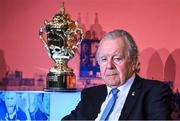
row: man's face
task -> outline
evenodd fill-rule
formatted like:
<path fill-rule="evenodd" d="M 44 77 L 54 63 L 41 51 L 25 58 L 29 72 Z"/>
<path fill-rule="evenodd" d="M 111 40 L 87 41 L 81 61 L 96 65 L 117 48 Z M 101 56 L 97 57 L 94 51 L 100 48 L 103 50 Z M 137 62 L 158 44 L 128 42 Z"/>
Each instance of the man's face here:
<path fill-rule="evenodd" d="M 17 96 L 16 98 L 16 93 L 14 92 L 6 92 L 5 97 L 5 103 L 7 110 L 8 113 L 11 114 L 13 113 L 15 109 L 17 99 L 16 101 Z"/>
<path fill-rule="evenodd" d="M 132 66 L 133 66 L 130 62 L 129 58 L 128 57 L 128 47 L 126 43 L 120 38 L 117 38 L 113 40 L 106 40 L 101 43 L 99 50 L 99 61 L 101 73 L 102 78 L 103 78 L 106 84 L 107 85 L 113 88 L 117 87 L 123 84 L 129 79 L 133 72 L 132 70 Z"/>

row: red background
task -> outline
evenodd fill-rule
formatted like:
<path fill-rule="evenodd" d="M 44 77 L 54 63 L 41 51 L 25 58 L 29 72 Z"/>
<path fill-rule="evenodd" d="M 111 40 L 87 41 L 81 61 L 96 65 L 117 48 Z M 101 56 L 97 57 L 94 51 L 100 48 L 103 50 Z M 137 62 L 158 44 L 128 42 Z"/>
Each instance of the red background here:
<path fill-rule="evenodd" d="M 141 60 L 141 73 L 142 77 L 174 81 L 174 89 L 180 88 L 180 48 L 179 44 L 180 36 L 180 0 L 108 0 L 64 0 L 66 10 L 71 16 L 71 18 L 77 20 L 79 12 L 81 16 L 82 23 L 86 25 L 87 30 L 94 22 L 96 11 L 98 14 L 99 22 L 103 29 L 103 30 L 107 32 L 118 28 L 127 30 L 133 35 L 139 47 Z M 48 70 L 53 64 L 52 60 L 48 58 L 47 52 L 42 43 L 39 39 L 38 34 L 40 27 L 42 27 L 45 19 L 49 20 L 52 19 L 53 15 L 58 12 L 61 0 L 0 0 L 0 52 L 1 56 L 0 63 L 0 79 L 4 76 L 6 69 L 3 64 L 8 65 L 11 70 L 19 70 L 23 71 L 23 77 L 33 77 L 35 73 L 46 74 Z M 77 53 L 74 58 L 69 63 L 77 75 L 79 74 L 79 56 Z"/>

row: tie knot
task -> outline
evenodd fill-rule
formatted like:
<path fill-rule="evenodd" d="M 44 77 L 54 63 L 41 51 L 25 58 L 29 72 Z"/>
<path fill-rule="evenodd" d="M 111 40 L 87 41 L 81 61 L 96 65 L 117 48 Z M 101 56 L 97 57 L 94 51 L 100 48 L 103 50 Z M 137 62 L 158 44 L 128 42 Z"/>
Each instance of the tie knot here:
<path fill-rule="evenodd" d="M 112 94 L 115 95 L 119 92 L 119 89 L 115 88 L 114 87 L 111 91 Z"/>

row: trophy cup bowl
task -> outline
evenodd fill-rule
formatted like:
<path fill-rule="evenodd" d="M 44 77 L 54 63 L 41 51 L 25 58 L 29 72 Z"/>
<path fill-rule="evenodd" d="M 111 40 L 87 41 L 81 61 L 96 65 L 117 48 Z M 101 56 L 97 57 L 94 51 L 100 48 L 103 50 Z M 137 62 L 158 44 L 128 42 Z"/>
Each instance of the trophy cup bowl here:
<path fill-rule="evenodd" d="M 54 67 L 50 68 L 48 74 L 47 73 L 46 86 L 45 91 L 52 91 L 65 90 L 69 90 L 76 89 L 76 77 L 72 69 L 67 66 L 68 61 L 73 57 L 76 51 L 78 46 L 81 42 L 83 39 L 83 32 L 78 23 L 77 22 L 72 20 L 69 15 L 65 13 L 64 4 L 64 2 L 61 7 L 59 12 L 55 15 L 51 21 L 49 21 L 45 20 L 44 25 L 44 26 L 40 28 L 39 35 L 40 40 L 44 43 L 45 47 L 48 51 L 48 54 L 50 58 L 54 60 L 55 64 Z"/>

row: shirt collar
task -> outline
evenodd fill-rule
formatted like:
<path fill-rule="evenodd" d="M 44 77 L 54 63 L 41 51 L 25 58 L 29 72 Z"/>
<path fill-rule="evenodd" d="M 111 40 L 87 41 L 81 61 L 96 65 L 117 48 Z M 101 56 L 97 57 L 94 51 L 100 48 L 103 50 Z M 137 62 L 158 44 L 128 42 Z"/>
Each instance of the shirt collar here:
<path fill-rule="evenodd" d="M 134 81 L 135 77 L 135 72 L 124 84 L 119 86 L 119 87 L 116 88 L 120 90 L 120 92 L 121 92 L 126 89 L 129 90 L 131 86 Z M 107 94 L 109 94 L 112 89 L 111 87 L 107 86 Z"/>

